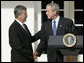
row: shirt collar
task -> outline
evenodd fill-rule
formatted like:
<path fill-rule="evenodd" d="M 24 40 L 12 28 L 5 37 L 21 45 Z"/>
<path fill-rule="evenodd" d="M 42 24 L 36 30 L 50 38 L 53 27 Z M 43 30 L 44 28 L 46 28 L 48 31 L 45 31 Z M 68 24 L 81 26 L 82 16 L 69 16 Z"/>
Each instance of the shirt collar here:
<path fill-rule="evenodd" d="M 19 20 L 15 19 L 22 27 L 24 23 L 20 22 Z"/>
<path fill-rule="evenodd" d="M 59 14 L 55 20 L 56 22 L 59 22 L 60 17 Z M 54 20 L 52 20 L 52 24 L 53 22 Z"/>

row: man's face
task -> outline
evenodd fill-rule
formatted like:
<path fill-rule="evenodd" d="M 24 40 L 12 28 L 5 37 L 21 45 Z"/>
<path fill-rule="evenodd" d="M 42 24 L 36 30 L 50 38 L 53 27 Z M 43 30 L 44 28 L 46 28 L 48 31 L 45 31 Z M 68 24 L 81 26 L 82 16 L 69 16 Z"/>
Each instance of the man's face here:
<path fill-rule="evenodd" d="M 19 15 L 19 19 L 23 22 L 25 22 L 27 17 L 27 13 L 26 10 L 23 10 L 21 15 Z"/>
<path fill-rule="evenodd" d="M 46 14 L 48 18 L 49 19 L 53 19 L 56 14 L 56 11 L 52 11 L 51 8 L 51 6 L 46 6 Z"/>

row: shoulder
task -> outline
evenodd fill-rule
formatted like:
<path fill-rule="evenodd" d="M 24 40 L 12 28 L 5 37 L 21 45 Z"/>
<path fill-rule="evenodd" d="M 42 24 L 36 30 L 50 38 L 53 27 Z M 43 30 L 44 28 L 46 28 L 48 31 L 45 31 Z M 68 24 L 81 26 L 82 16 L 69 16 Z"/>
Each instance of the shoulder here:
<path fill-rule="evenodd" d="M 61 17 L 62 20 L 67 21 L 72 21 L 72 19 L 64 17 Z"/>
<path fill-rule="evenodd" d="M 17 22 L 15 21 L 10 25 L 9 30 L 12 30 L 13 28 L 13 30 L 17 28 Z"/>
<path fill-rule="evenodd" d="M 65 17 L 64 17 L 60 17 L 60 20 L 65 23 L 70 23 L 68 24 L 73 23 L 73 20 Z"/>
<path fill-rule="evenodd" d="M 44 26 L 45 26 L 51 23 L 51 20 L 49 20 L 43 23 L 41 24 Z"/>

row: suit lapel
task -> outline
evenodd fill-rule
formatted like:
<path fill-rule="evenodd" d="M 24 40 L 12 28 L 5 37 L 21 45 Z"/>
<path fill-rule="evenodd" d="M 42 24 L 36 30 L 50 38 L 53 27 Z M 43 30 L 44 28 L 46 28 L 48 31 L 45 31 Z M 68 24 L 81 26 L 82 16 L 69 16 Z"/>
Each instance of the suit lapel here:
<path fill-rule="evenodd" d="M 56 34 L 57 36 L 60 32 L 62 27 L 62 22 L 61 21 L 62 17 L 60 17 L 60 18 L 57 29 Z M 47 31 L 49 31 L 49 35 L 53 35 L 52 25 L 52 21 L 51 19 L 49 23 L 48 24 L 49 29 L 48 27 L 49 30 Z"/>
<path fill-rule="evenodd" d="M 25 29 L 16 21 L 14 22 L 17 24 L 18 28 L 19 29 L 25 33 L 29 35 L 30 34 L 27 27 L 27 31 L 25 31 Z"/>
<path fill-rule="evenodd" d="M 50 20 L 49 24 L 48 22 L 48 27 L 49 35 L 53 35 L 52 24 L 52 20 Z M 62 17 L 60 17 L 60 18 L 57 29 L 56 34 L 57 36 L 61 30 L 62 25 L 60 24 L 62 23 L 61 20 Z"/>
<path fill-rule="evenodd" d="M 26 27 L 26 31 L 27 29 L 26 33 L 29 33 L 31 35 L 29 30 L 27 26 Z"/>
<path fill-rule="evenodd" d="M 62 24 L 61 25 L 62 22 L 61 21 L 62 17 L 60 17 L 60 18 L 57 29 L 56 35 L 58 35 L 61 30 Z"/>
<path fill-rule="evenodd" d="M 49 29 L 48 27 L 49 31 L 49 35 L 53 35 L 52 25 L 52 21 L 50 21 L 48 25 Z"/>

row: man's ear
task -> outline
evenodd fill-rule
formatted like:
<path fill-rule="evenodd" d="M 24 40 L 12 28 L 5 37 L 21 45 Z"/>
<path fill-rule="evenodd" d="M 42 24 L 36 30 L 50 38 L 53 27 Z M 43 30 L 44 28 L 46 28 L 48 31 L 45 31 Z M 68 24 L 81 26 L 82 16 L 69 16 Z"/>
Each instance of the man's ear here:
<path fill-rule="evenodd" d="M 57 13 L 55 10 L 54 12 L 55 16 Z"/>
<path fill-rule="evenodd" d="M 54 11 L 54 14 L 57 15 L 57 11 Z"/>
<path fill-rule="evenodd" d="M 19 13 L 18 15 L 17 15 L 19 19 L 21 16 Z"/>

